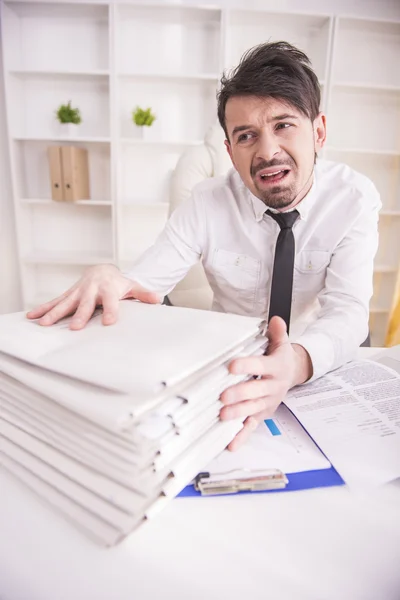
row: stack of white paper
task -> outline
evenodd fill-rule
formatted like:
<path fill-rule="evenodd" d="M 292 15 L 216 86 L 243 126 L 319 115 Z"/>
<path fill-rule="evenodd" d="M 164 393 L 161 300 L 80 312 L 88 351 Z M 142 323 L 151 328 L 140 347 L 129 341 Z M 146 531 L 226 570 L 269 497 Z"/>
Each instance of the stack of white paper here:
<path fill-rule="evenodd" d="M 27 320 L 22 313 L 0 316 L 0 422 L 1 462 L 8 470 L 97 540 L 107 545 L 116 544 L 179 492 L 194 476 L 230 442 L 243 425 L 240 421 L 220 422 L 219 417 L 221 391 L 245 378 L 228 374 L 227 366 L 233 357 L 260 354 L 265 350 L 264 324 L 261 319 L 125 301 L 120 303 L 119 321 L 113 327 L 102 327 L 100 315 L 95 316 L 82 331 L 69 331 L 67 320 L 47 329 Z"/>

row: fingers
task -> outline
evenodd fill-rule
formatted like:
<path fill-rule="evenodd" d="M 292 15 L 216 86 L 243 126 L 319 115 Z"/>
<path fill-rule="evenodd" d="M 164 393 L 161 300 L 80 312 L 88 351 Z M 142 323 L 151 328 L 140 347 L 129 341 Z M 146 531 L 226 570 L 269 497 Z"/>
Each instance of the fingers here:
<path fill-rule="evenodd" d="M 112 293 L 108 290 L 104 290 L 101 297 L 101 301 L 103 306 L 102 322 L 105 326 L 114 324 L 117 320 L 118 316 L 119 304 L 119 299 L 117 294 Z"/>
<path fill-rule="evenodd" d="M 40 318 L 39 323 L 41 325 L 48 326 L 53 324 L 57 322 L 64 317 L 72 314 L 75 310 L 78 303 L 78 295 L 77 291 L 75 291 L 55 305 L 51 310 L 47 312 Z"/>
<path fill-rule="evenodd" d="M 289 339 L 287 333 L 286 322 L 281 318 L 275 315 L 270 321 L 268 326 L 267 335 L 269 342 L 267 350 L 267 353 L 270 353 L 278 347 L 283 344 L 288 343 Z"/>
<path fill-rule="evenodd" d="M 237 384 L 228 388 L 222 393 L 220 398 L 224 405 L 230 405 L 245 400 L 250 400 L 262 397 L 267 397 L 276 395 L 281 391 L 279 383 L 271 379 L 259 379 L 255 380 L 253 379 L 248 381 Z"/>
<path fill-rule="evenodd" d="M 254 416 L 250 416 L 244 421 L 243 429 L 239 432 L 228 446 L 228 450 L 235 451 L 246 442 L 249 437 L 257 428 L 259 424 L 259 420 Z"/>
<path fill-rule="evenodd" d="M 276 404 L 270 397 L 261 397 L 254 400 L 247 400 L 233 404 L 233 405 L 223 407 L 220 412 L 220 419 L 224 421 L 239 418 L 243 418 L 263 412 L 267 418 L 275 412 L 276 408 Z"/>
<path fill-rule="evenodd" d="M 27 319 L 37 319 L 41 317 L 48 312 L 53 308 L 62 300 L 67 296 L 68 292 L 65 292 L 64 294 L 58 297 L 39 306 L 35 307 L 26 314 Z"/>
<path fill-rule="evenodd" d="M 231 361 L 228 368 L 230 373 L 235 374 L 261 375 L 268 375 L 271 370 L 272 357 L 260 356 L 251 356 L 249 357 L 238 358 Z"/>
<path fill-rule="evenodd" d="M 89 288 L 85 293 L 80 300 L 78 304 L 77 309 L 73 317 L 69 326 L 71 330 L 78 330 L 83 328 L 88 322 L 92 316 L 95 310 L 96 306 L 96 294 L 94 289 Z"/>

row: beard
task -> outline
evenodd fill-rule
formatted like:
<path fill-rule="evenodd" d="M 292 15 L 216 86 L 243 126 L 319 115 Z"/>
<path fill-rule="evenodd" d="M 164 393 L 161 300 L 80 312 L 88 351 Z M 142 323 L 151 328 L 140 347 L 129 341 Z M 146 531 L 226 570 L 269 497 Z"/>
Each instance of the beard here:
<path fill-rule="evenodd" d="M 297 196 L 298 192 L 294 183 L 290 185 L 277 185 L 268 190 L 261 189 L 257 182 L 253 180 L 257 193 L 257 197 L 264 202 L 264 204 L 268 207 L 279 210 L 289 207 L 293 203 Z"/>

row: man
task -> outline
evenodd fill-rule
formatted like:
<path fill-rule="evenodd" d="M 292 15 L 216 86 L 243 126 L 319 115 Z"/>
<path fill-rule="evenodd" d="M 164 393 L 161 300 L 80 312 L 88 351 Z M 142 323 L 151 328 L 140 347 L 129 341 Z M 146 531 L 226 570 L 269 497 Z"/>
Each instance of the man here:
<path fill-rule="evenodd" d="M 214 294 L 214 310 L 270 317 L 268 356 L 235 359 L 230 365 L 231 372 L 259 376 L 230 388 L 222 394 L 221 419 L 243 417 L 244 427 L 229 447 L 236 449 L 261 420 L 272 414 L 291 387 L 316 378 L 352 359 L 368 333 L 368 306 L 372 291 L 373 260 L 377 247 L 377 224 L 380 201 L 376 189 L 367 178 L 342 165 L 316 160 L 316 155 L 326 141 L 326 119 L 319 110 L 320 94 L 319 84 L 306 55 L 285 42 L 263 44 L 247 52 L 231 76 L 222 78 L 218 102 L 218 117 L 226 135 L 226 147 L 235 167 L 225 177 L 208 180 L 196 187 L 190 199 L 177 208 L 153 247 L 148 250 L 127 276 L 110 264 L 90 268 L 78 283 L 58 298 L 28 313 L 28 318 L 40 318 L 41 325 L 50 325 L 66 315 L 75 312 L 70 328 L 79 329 L 85 325 L 97 304 L 104 306 L 103 324 L 116 322 L 119 299 L 134 297 L 145 302 L 157 302 L 168 293 L 200 257 Z M 286 332 L 290 324 L 291 342 Z"/>

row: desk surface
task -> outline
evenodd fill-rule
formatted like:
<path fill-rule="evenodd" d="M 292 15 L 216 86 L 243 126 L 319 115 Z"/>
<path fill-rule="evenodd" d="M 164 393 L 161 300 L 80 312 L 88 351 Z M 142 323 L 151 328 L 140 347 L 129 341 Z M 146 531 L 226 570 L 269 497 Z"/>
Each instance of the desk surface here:
<path fill-rule="evenodd" d="M 350 494 L 346 488 L 336 488 L 287 493 L 242 495 L 237 497 L 199 498 L 180 498 L 171 502 L 163 512 L 116 548 L 104 549 L 93 544 L 8 474 L 0 473 L 0 600 L 153 600 L 157 599 L 192 600 L 224 599 L 331 600 L 400 600 L 400 489 L 387 488 L 366 496 Z"/>

